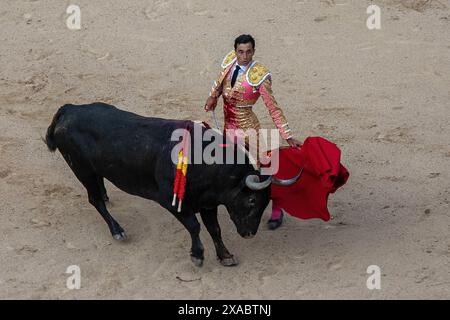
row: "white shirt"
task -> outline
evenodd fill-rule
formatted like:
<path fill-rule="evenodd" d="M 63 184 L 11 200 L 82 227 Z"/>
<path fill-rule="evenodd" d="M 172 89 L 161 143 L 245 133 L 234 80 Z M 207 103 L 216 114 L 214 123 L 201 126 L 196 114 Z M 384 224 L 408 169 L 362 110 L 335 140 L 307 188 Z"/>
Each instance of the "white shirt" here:
<path fill-rule="evenodd" d="M 252 61 L 250 62 L 245 66 L 243 66 L 239 65 L 240 69 L 238 72 L 237 78 L 239 78 L 243 72 L 244 74 L 249 65 L 251 65 Z M 231 73 L 231 78 L 236 68 L 237 65 L 238 67 L 238 63 L 236 62 L 235 66 L 232 68 Z"/>

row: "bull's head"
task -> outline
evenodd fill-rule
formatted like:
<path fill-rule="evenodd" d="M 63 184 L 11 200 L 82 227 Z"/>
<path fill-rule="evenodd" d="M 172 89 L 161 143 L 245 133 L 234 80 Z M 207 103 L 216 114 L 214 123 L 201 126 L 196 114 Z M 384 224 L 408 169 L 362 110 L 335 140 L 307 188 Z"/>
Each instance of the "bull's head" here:
<path fill-rule="evenodd" d="M 258 174 L 253 174 L 247 175 L 235 189 L 231 193 L 230 198 L 226 206 L 231 218 L 235 225 L 239 234 L 245 238 L 251 238 L 256 234 L 259 226 L 262 215 L 270 200 L 270 186 L 272 183 L 283 186 L 288 186 L 294 184 L 300 177 L 302 173 L 302 169 L 295 177 L 288 179 L 279 179 L 272 176 L 268 176 L 262 177 Z"/>

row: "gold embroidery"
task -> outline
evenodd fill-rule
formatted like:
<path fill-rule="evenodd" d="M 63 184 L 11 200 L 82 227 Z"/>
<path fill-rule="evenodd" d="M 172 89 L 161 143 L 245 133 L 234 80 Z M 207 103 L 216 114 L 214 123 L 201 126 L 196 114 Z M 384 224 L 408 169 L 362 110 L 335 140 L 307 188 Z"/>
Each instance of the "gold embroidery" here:
<path fill-rule="evenodd" d="M 260 129 L 260 125 L 258 120 L 256 116 L 252 110 L 252 108 L 237 108 L 235 112 L 235 118 L 239 128 L 245 131 L 251 129 L 257 130 Z"/>
<path fill-rule="evenodd" d="M 224 68 L 228 67 L 231 63 L 233 63 L 236 58 L 236 54 L 234 50 L 230 52 L 225 56 L 225 57 L 222 62 L 221 66 Z"/>
<path fill-rule="evenodd" d="M 251 86 L 257 86 L 261 84 L 270 74 L 267 68 L 265 67 L 261 64 L 257 62 L 251 66 L 251 67 L 247 74 L 247 80 Z"/>

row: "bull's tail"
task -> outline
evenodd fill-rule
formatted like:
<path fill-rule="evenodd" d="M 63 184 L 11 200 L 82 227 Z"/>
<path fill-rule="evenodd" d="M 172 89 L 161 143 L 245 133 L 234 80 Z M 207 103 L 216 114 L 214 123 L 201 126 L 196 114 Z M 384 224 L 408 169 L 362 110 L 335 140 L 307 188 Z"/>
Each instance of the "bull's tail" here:
<path fill-rule="evenodd" d="M 48 148 L 51 152 L 54 152 L 57 148 L 56 141 L 55 143 L 54 137 L 54 133 L 56 125 L 59 119 L 64 112 L 65 108 L 63 108 L 67 105 L 63 105 L 65 106 L 60 107 L 54 116 L 50 125 L 47 130 L 46 136 L 45 138 L 45 142 Z"/>

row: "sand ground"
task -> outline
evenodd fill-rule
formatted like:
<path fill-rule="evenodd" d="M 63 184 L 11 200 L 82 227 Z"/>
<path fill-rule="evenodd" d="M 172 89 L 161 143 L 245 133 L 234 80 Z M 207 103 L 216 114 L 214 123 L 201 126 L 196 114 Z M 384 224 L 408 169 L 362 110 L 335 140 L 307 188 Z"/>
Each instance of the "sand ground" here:
<path fill-rule="evenodd" d="M 366 26 L 368 1 L 333 0 L 321 1 L 225 1 L 97 1 L 3 0 L 0 9 L 0 298 L 70 299 L 113 298 L 138 299 L 341 299 L 450 298 L 450 164 L 450 2 L 443 0 L 372 1 L 381 7 L 381 30 L 369 30 Z M 265 229 L 270 207 L 266 209 L 260 230 L 255 238 L 248 240 L 239 237 L 223 207 L 220 218 L 225 243 L 241 262 L 236 268 L 224 268 L 216 261 L 212 241 L 204 229 L 201 236 L 205 247 L 205 265 L 197 269 L 189 260 L 190 237 L 180 224 L 156 203 L 128 195 L 108 183 L 111 211 L 128 233 L 131 240 L 123 244 L 114 242 L 102 218 L 87 201 L 86 193 L 59 153 L 49 153 L 41 139 L 57 108 L 66 103 L 85 103 L 103 101 L 143 115 L 169 118 L 213 120 L 201 109 L 224 54 L 232 49 L 233 39 L 241 33 L 251 33 L 257 40 L 255 58 L 269 66 L 273 74 L 274 92 L 297 138 L 320 135 L 338 144 L 342 151 L 342 161 L 352 174 L 348 184 L 330 197 L 329 206 L 335 219 L 327 223 L 287 217 L 284 225 L 275 232 Z M 81 31 L 69 30 L 66 26 L 68 4 L 78 4 L 81 9 Z M 81 290 L 69 290 L 66 286 L 66 267 L 77 264 L 81 269 Z M 379 265 L 382 274 L 380 290 L 367 290 L 368 265 Z M 274 126 L 261 100 L 255 109 L 265 128 Z"/>

